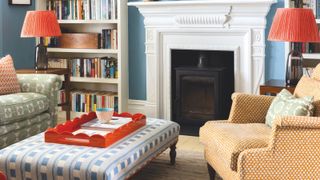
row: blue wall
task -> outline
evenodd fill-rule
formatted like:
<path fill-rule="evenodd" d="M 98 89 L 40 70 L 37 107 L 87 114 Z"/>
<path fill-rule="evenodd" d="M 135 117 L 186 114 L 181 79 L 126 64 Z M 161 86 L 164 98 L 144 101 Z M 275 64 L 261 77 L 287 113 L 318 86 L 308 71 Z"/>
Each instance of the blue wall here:
<path fill-rule="evenodd" d="M 284 54 L 285 52 L 284 43 L 282 42 L 271 42 L 266 40 L 266 59 L 265 64 L 266 65 L 265 69 L 266 75 L 265 73 L 266 80 L 273 79 L 285 79 L 285 58 Z M 284 7 L 284 0 L 278 0 L 277 4 L 272 5 L 271 9 L 267 17 L 267 18 L 266 39 L 268 35 L 276 9 L 276 8 L 280 8 Z"/>
<path fill-rule="evenodd" d="M 0 0 L 0 55 L 2 56 L 10 53 L 14 59 L 16 68 L 33 68 L 34 64 L 34 48 L 35 42 L 34 38 L 20 38 L 20 32 L 26 11 L 34 9 L 34 5 L 30 6 L 12 6 L 8 5 L 7 0 Z M 144 43 L 145 39 L 145 35 L 143 22 L 143 18 L 135 7 L 129 7 L 129 83 L 129 98 L 131 99 L 146 100 L 146 60 L 144 52 L 145 48 Z M 271 42 L 267 41 L 266 46 L 266 80 L 271 79 L 284 79 L 284 45 L 280 42 Z M 284 0 L 278 0 L 277 4 L 273 5 L 267 17 L 268 21 L 267 23 L 266 38 L 268 34 L 276 8 L 284 6 Z M 129 0 L 129 2 L 136 1 L 138 0 Z"/>
<path fill-rule="evenodd" d="M 129 78 L 130 86 L 129 95 L 130 99 L 146 100 L 146 74 L 145 70 L 146 64 L 146 60 L 144 52 L 144 42 L 145 38 L 144 33 L 143 18 L 142 16 L 135 7 L 129 7 Z M 266 76 L 266 80 L 271 79 L 284 79 L 284 68 L 285 70 L 284 61 L 284 43 L 280 42 L 272 42 L 266 41 L 266 70 L 265 68 Z M 277 4 L 272 5 L 271 9 L 267 17 L 266 39 L 277 7 L 284 7 L 284 0 L 278 0 Z M 131 2 L 138 0 L 129 0 Z"/>
<path fill-rule="evenodd" d="M 14 62 L 16 69 L 23 68 L 34 68 L 34 54 L 35 38 L 20 38 L 20 34 L 26 11 L 34 9 L 34 0 L 32 6 L 18 6 L 8 5 L 8 0 L 0 0 L 0 18 L 2 18 L 0 21 L 0 55 L 3 56 L 9 54 L 13 57 Z"/>
<path fill-rule="evenodd" d="M 145 32 L 144 27 L 143 18 L 140 14 L 137 8 L 133 7 L 129 7 L 128 17 L 129 45 L 129 98 L 132 99 L 146 100 L 146 68 L 145 47 L 144 43 L 145 41 Z M 130 3 L 134 0 L 129 0 Z"/>

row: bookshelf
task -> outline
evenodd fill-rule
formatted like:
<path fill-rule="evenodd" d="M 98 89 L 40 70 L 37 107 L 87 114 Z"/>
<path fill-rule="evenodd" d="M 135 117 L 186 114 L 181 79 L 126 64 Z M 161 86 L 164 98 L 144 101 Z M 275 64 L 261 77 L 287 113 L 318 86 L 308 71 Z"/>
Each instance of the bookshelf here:
<path fill-rule="evenodd" d="M 115 49 L 84 49 L 68 48 L 47 48 L 47 51 L 50 53 L 78 53 L 85 54 L 89 53 L 98 54 L 118 54 L 119 52 L 119 50 Z"/>
<path fill-rule="evenodd" d="M 117 108 L 119 112 L 123 112 L 127 111 L 128 91 L 128 20 L 127 0 L 94 0 L 95 3 L 106 3 L 110 2 L 113 4 L 108 6 L 109 14 L 105 15 L 100 4 L 95 5 L 97 9 L 91 9 L 87 12 L 89 5 L 86 3 L 93 2 L 88 0 L 43 0 L 39 1 L 36 1 L 36 10 L 45 10 L 54 3 L 61 3 L 58 5 L 68 2 L 68 17 L 64 14 L 57 14 L 59 24 L 63 33 L 101 33 L 103 29 L 116 29 L 117 33 L 117 48 L 111 49 L 84 49 L 70 48 L 48 47 L 48 53 L 49 59 L 55 59 L 59 58 L 67 60 L 67 66 L 71 72 L 74 71 L 72 64 L 73 59 L 86 60 L 90 58 L 101 58 L 106 57 L 116 59 L 116 70 L 117 77 L 113 78 L 100 75 L 95 77 L 81 77 L 73 75 L 70 79 L 72 92 L 81 93 L 85 94 L 85 95 L 88 100 L 87 95 L 99 94 L 99 96 L 103 96 L 107 94 L 113 93 L 113 96 L 117 96 Z M 71 7 L 74 2 L 80 3 L 81 12 L 83 13 L 80 18 L 75 18 L 74 13 L 74 7 Z M 71 119 L 86 112 L 71 111 Z M 101 99 L 96 98 L 91 102 L 97 102 L 95 105 L 101 104 Z M 59 118 L 63 118 L 65 112 L 61 111 L 59 114 Z M 86 105 L 78 105 L 84 110 Z M 71 100 L 71 106 L 75 105 L 74 100 Z M 99 68 L 105 66 L 99 64 Z M 60 9 L 55 9 L 57 13 Z M 94 17 L 91 13 L 95 13 Z M 100 74 L 103 74 L 101 69 Z M 90 107 L 90 110 L 95 109 Z M 95 11 L 100 9 L 102 11 Z M 96 12 L 102 12 L 100 14 Z"/>
<path fill-rule="evenodd" d="M 316 18 L 316 22 L 318 25 L 319 28 L 320 26 L 320 2 L 317 1 L 319 0 L 285 0 L 285 7 L 287 8 L 291 7 L 290 8 L 296 7 L 298 3 L 302 4 L 299 6 L 305 8 L 309 8 L 313 9 Z M 313 51 L 315 52 L 304 52 L 302 53 L 303 59 L 303 67 L 310 68 L 314 67 L 316 64 L 320 63 L 320 44 L 318 43 L 313 43 L 313 45 L 315 44 L 316 48 L 312 48 L 314 49 Z M 290 43 L 286 42 L 285 45 L 285 53 L 284 58 L 286 59 L 288 54 L 290 51 Z"/>

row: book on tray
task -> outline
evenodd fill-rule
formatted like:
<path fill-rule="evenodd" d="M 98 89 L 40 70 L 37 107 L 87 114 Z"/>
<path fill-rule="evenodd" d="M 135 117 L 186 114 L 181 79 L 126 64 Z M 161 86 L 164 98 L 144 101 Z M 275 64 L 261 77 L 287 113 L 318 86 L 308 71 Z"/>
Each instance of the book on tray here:
<path fill-rule="evenodd" d="M 104 135 L 103 136 L 124 125 L 128 123 L 132 120 L 132 118 L 116 117 L 112 117 L 112 120 L 108 123 L 102 123 L 97 119 L 92 120 L 86 123 L 82 124 L 80 129 L 76 131 L 73 132 L 73 134 L 83 133 L 89 135 L 89 136 L 97 134 L 102 135 Z"/>

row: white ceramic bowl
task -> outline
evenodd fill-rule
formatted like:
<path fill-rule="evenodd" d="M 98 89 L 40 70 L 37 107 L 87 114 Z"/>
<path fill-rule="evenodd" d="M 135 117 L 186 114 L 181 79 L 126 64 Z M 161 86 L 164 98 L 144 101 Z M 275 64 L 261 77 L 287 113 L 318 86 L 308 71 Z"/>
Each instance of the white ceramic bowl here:
<path fill-rule="evenodd" d="M 102 123 L 109 123 L 112 118 L 114 111 L 114 109 L 112 108 L 98 108 L 96 109 L 96 113 L 98 120 Z"/>

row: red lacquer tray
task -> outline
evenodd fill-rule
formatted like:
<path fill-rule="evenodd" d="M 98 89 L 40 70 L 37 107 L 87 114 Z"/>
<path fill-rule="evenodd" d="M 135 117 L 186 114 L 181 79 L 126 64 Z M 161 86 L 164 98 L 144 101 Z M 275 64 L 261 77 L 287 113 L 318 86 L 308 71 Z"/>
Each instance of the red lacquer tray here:
<path fill-rule="evenodd" d="M 81 125 L 90 121 L 96 119 L 96 113 L 92 112 L 86 115 L 82 115 L 80 118 L 76 118 L 70 121 L 60 124 L 53 128 L 48 128 L 45 134 L 45 142 L 54 143 L 66 144 L 71 145 L 77 145 L 97 147 L 107 147 L 140 128 L 146 125 L 146 116 L 142 114 L 136 114 L 132 115 L 128 113 L 122 113 L 120 114 L 114 113 L 114 116 L 119 117 L 125 117 L 132 118 L 132 121 L 119 127 L 119 128 L 115 129 L 103 136 L 97 134 L 90 136 L 86 134 L 82 133 L 76 134 L 74 136 L 73 132 L 79 130 L 81 127 Z"/>

